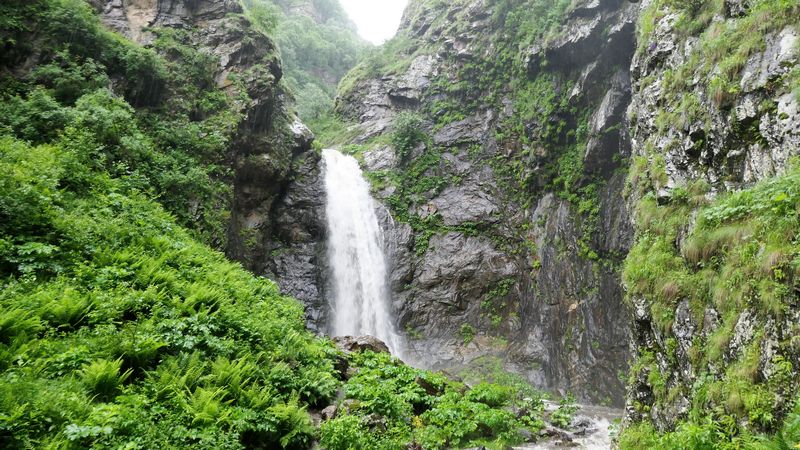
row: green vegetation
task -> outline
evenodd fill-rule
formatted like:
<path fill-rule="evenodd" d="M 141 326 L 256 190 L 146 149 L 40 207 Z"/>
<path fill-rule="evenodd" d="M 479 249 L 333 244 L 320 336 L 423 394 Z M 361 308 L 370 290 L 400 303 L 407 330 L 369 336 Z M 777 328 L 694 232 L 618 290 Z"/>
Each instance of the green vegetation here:
<path fill-rule="evenodd" d="M 723 361 L 723 355 L 728 354 L 734 327 L 743 312 L 750 310 L 759 323 L 769 320 L 783 320 L 795 297 L 796 282 L 800 273 L 800 246 L 797 233 L 800 228 L 800 168 L 795 165 L 783 176 L 761 183 L 753 188 L 723 196 L 711 204 L 701 207 L 696 221 L 680 247 L 675 246 L 678 231 L 687 226 L 691 211 L 702 196 L 702 190 L 690 189 L 675 193 L 669 206 L 658 206 L 652 196 L 646 196 L 640 203 L 638 215 L 639 237 L 626 262 L 624 277 L 630 295 L 650 300 L 654 326 L 662 333 L 670 336 L 678 299 L 688 299 L 697 324 L 702 324 L 706 308 L 712 307 L 723 317 L 720 326 L 711 330 L 707 341 L 695 340 L 693 367 L 700 373 L 707 372 L 709 367 Z M 735 424 L 748 423 L 749 427 L 736 426 L 734 431 L 738 433 L 748 429 L 767 431 L 773 430 L 798 394 L 791 360 L 796 344 L 790 336 L 777 344 L 778 353 L 769 363 L 774 374 L 765 380 L 760 374 L 760 356 L 763 334 L 756 333 L 752 340 L 718 377 L 704 376 L 690 389 L 694 403 L 689 418 L 693 425 L 721 419 Z M 640 353 L 632 374 L 646 370 L 657 403 L 668 401 L 667 381 L 651 353 Z M 779 373 L 787 373 L 785 377 L 775 376 Z"/>
<path fill-rule="evenodd" d="M 141 448 L 188 445 L 207 448 L 242 448 L 260 443 L 288 448 L 309 444 L 314 428 L 299 426 L 298 413 L 310 423 L 300 404 L 322 405 L 333 397 L 338 381 L 334 378 L 332 345 L 310 336 L 304 329 L 302 308 L 293 300 L 280 296 L 277 287 L 268 280 L 256 278 L 196 241 L 165 212 L 124 177 L 115 177 L 85 161 L 95 136 L 76 132 L 78 136 L 66 134 L 53 144 L 32 146 L 9 137 L 0 138 L 0 270 L 2 274 L 0 341 L 0 416 L 3 426 L 0 438 L 3 448 L 99 446 Z"/>
<path fill-rule="evenodd" d="M 472 325 L 464 323 L 460 328 L 459 332 L 462 338 L 464 346 L 470 344 L 474 339 L 476 332 L 475 328 Z"/>
<path fill-rule="evenodd" d="M 5 22 L 0 30 L 5 47 L 0 65 L 9 68 L 22 63 L 29 54 L 36 53 L 38 64 L 21 77 L 5 69 L 0 76 L 0 131 L 37 144 L 52 141 L 62 134 L 71 135 L 71 142 L 85 141 L 84 161 L 117 177 L 124 177 L 129 184 L 152 195 L 159 192 L 161 202 L 184 225 L 190 226 L 196 237 L 219 248 L 224 247 L 228 206 L 231 194 L 227 184 L 226 149 L 242 117 L 234 103 L 240 100 L 217 89 L 213 77 L 214 58 L 186 44 L 186 32 L 175 30 L 153 30 L 158 35 L 152 49 L 141 48 L 104 29 L 88 4 L 80 0 L 39 0 L 28 2 L 4 2 L 0 15 Z M 114 92 L 107 90 L 112 80 Z"/>
<path fill-rule="evenodd" d="M 795 23 L 800 11 L 800 7 L 796 2 L 781 0 L 759 0 L 751 2 L 749 12 L 744 17 L 722 21 L 712 21 L 713 18 L 724 13 L 725 3 L 720 0 L 705 2 L 686 2 L 670 0 L 661 0 L 650 4 L 640 23 L 639 52 L 645 52 L 649 36 L 653 31 L 658 21 L 672 10 L 680 15 L 676 28 L 680 37 L 698 36 L 700 40 L 700 47 L 692 53 L 685 63 L 672 69 L 665 79 L 664 87 L 668 93 L 681 94 L 693 91 L 693 79 L 708 80 L 704 91 L 720 107 L 730 107 L 740 90 L 741 72 L 750 55 L 764 50 L 768 34 Z M 682 95 L 671 95 L 665 111 L 673 110 L 682 100 Z M 798 87 L 797 70 L 787 75 L 787 82 L 794 89 Z"/>
<path fill-rule="evenodd" d="M 403 112 L 398 115 L 394 122 L 394 130 L 391 137 L 391 143 L 394 148 L 397 157 L 400 161 L 404 161 L 410 156 L 410 152 L 418 145 L 425 142 L 429 139 L 422 129 L 422 119 L 416 114 L 409 112 Z"/>
<path fill-rule="evenodd" d="M 274 37 L 281 51 L 285 83 L 294 95 L 298 114 L 304 121 L 313 123 L 332 109 L 338 83 L 350 69 L 354 67 L 371 46 L 358 36 L 354 26 L 337 0 L 242 0 L 247 15 L 259 29 Z"/>
<path fill-rule="evenodd" d="M 388 355 L 367 353 L 349 355 L 350 362 L 360 367 L 358 374 L 349 380 L 345 388 L 346 398 L 339 403 L 339 413 L 336 418 L 323 424 L 321 430 L 321 445 L 331 450 L 365 449 L 400 449 L 407 442 L 414 442 L 426 449 L 460 448 L 483 445 L 493 448 L 504 448 L 508 445 L 520 442 L 519 429 L 525 428 L 533 432 L 543 428 L 541 395 L 532 390 L 482 382 L 469 389 L 461 383 L 450 381 L 441 375 L 414 369 L 398 362 Z M 519 408 L 517 415 L 511 412 L 510 407 Z"/>
<path fill-rule="evenodd" d="M 578 411 L 579 407 L 575 403 L 575 398 L 569 395 L 567 395 L 559 401 L 559 406 L 550 416 L 550 421 L 556 426 L 562 428 L 568 428 L 572 421 L 574 414 Z"/>
<path fill-rule="evenodd" d="M 685 422 L 680 424 L 675 431 L 663 434 L 658 432 L 651 424 L 646 422 L 634 425 L 624 430 L 619 439 L 619 448 L 624 449 L 643 449 L 641 448 L 670 450 L 691 449 L 705 449 L 714 450 L 718 449 L 773 450 L 797 449 L 800 444 L 800 407 L 797 407 L 785 420 L 782 427 L 775 433 L 774 437 L 756 436 L 745 430 L 740 429 L 730 418 L 715 420 L 710 417 L 705 418 L 700 421 Z"/>

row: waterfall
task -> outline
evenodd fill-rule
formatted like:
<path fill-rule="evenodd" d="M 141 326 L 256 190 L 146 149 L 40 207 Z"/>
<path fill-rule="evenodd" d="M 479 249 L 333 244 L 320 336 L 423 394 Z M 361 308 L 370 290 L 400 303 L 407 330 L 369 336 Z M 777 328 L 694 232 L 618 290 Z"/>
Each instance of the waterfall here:
<path fill-rule="evenodd" d="M 372 335 L 385 342 L 394 355 L 402 356 L 402 341 L 395 329 L 391 309 L 391 298 L 387 280 L 387 265 L 383 249 L 384 245 L 383 235 L 376 213 L 376 203 L 370 194 L 370 186 L 365 179 L 356 160 L 335 150 L 325 148 L 323 152 L 325 189 L 327 197 L 326 210 L 328 233 L 328 263 L 332 276 L 333 295 L 329 297 L 332 314 L 332 322 L 329 326 L 333 336 L 354 335 Z"/>

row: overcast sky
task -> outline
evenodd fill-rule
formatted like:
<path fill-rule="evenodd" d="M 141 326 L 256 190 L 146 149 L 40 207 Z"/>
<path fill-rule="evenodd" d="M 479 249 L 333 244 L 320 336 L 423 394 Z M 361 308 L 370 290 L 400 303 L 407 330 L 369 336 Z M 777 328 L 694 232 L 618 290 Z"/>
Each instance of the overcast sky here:
<path fill-rule="evenodd" d="M 340 0 L 343 6 L 351 18 L 356 23 L 360 35 L 365 39 L 376 44 L 380 44 L 392 37 L 396 32 L 401 20 L 402 14 L 408 0 Z"/>

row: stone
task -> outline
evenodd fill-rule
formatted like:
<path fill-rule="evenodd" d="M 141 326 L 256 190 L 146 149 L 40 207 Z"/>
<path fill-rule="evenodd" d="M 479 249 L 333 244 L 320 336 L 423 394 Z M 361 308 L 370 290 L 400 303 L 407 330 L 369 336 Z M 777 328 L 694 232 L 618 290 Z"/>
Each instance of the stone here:
<path fill-rule="evenodd" d="M 754 336 L 757 319 L 756 314 L 749 310 L 745 310 L 739 317 L 733 331 L 727 354 L 728 359 L 734 359 L 740 355 L 746 345 L 750 343 Z"/>
<path fill-rule="evenodd" d="M 364 154 L 364 164 L 367 170 L 372 171 L 377 171 L 391 169 L 397 165 L 397 159 L 395 150 L 390 146 L 381 146 L 367 151 Z"/>
<path fill-rule="evenodd" d="M 500 209 L 492 195 L 484 191 L 483 186 L 472 183 L 465 183 L 459 186 L 448 187 L 437 197 L 430 202 L 432 208 L 431 213 L 437 213 L 443 218 L 445 225 L 452 226 L 467 222 L 476 223 L 497 223 Z"/>
<path fill-rule="evenodd" d="M 589 136 L 584 158 L 584 170 L 590 173 L 599 174 L 605 178 L 609 178 L 611 173 L 616 167 L 618 163 L 614 161 L 614 155 L 627 155 L 630 151 L 628 140 L 619 124 L 624 121 L 631 94 L 629 77 L 627 71 L 618 71 L 612 80 L 611 87 L 606 93 L 598 108 L 594 113 L 589 123 Z"/>
<path fill-rule="evenodd" d="M 333 338 L 333 341 L 337 347 L 346 353 L 353 353 L 367 351 L 371 351 L 377 353 L 389 353 L 389 349 L 384 342 L 377 338 L 372 336 L 360 336 L 356 337 L 352 336 L 341 336 Z"/>
<path fill-rule="evenodd" d="M 448 124 L 435 133 L 433 137 L 433 141 L 435 145 L 448 146 L 452 146 L 460 142 L 479 141 L 485 131 L 485 127 L 481 116 L 473 116 L 468 118 Z"/>
<path fill-rule="evenodd" d="M 334 363 L 334 369 L 339 378 L 343 380 L 345 379 L 349 379 L 348 375 L 351 368 L 349 362 L 347 358 L 343 356 L 336 356 Z"/>
<path fill-rule="evenodd" d="M 385 432 L 388 426 L 388 422 L 385 418 L 378 414 L 372 413 L 366 417 L 364 421 L 365 425 L 369 428 L 371 432 Z"/>
<path fill-rule="evenodd" d="M 768 83 L 777 79 L 786 73 L 797 63 L 798 57 L 797 51 L 798 31 L 790 26 L 777 33 L 766 37 L 766 50 L 752 55 L 746 63 L 742 71 L 740 86 L 743 92 L 749 92 L 766 87 Z"/>
<path fill-rule="evenodd" d="M 322 421 L 328 421 L 333 419 L 337 417 L 338 409 L 339 408 L 335 405 L 330 405 L 325 408 L 320 413 Z"/>
<path fill-rule="evenodd" d="M 750 0 L 725 0 L 724 4 L 726 16 L 732 18 L 737 17 L 745 16 L 750 8 Z"/>

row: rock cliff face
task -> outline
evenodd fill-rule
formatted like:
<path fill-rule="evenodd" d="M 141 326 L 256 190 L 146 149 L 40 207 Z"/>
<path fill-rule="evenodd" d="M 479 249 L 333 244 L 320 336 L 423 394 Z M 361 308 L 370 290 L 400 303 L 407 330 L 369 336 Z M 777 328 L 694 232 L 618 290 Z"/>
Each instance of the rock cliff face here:
<path fill-rule="evenodd" d="M 746 211 L 730 213 L 726 193 L 749 188 L 787 171 L 790 158 L 800 153 L 798 101 L 798 6 L 766 2 L 730 1 L 694 7 L 671 7 L 664 2 L 642 2 L 639 47 L 631 67 L 634 97 L 629 111 L 634 161 L 630 172 L 632 209 L 637 209 L 637 242 L 626 271 L 634 312 L 634 346 L 636 358 L 628 396 L 628 420 L 652 422 L 660 431 L 673 430 L 680 421 L 709 415 L 715 422 L 731 421 L 748 429 L 772 430 L 795 399 L 800 356 L 796 341 L 798 292 L 796 275 L 783 262 L 797 257 L 793 232 L 782 235 L 780 244 L 770 243 L 769 235 L 794 213 L 769 218 L 770 224 L 760 228 L 752 224 L 757 217 Z M 661 262 L 657 281 L 632 266 L 643 260 L 638 255 Z M 710 212 L 722 209 L 721 218 L 710 218 Z M 753 262 L 764 269 L 751 270 Z M 783 198 L 778 191 L 771 200 Z M 742 257 L 748 245 L 753 250 Z"/>
<path fill-rule="evenodd" d="M 285 239 L 294 242 L 304 239 L 288 228 L 279 226 L 286 210 L 292 210 L 292 214 L 301 214 L 301 207 L 286 190 L 296 176 L 305 176 L 318 158 L 310 149 L 313 136 L 306 126 L 291 115 L 288 96 L 279 85 L 283 72 L 277 47 L 269 38 L 257 32 L 243 15 L 240 3 L 235 0 L 186 1 L 182 0 L 92 0 L 108 26 L 145 45 L 152 43 L 158 29 L 169 28 L 183 31 L 184 43 L 213 55 L 220 62 L 214 70 L 217 87 L 236 100 L 236 105 L 243 117 L 230 147 L 228 158 L 231 170 L 232 197 L 226 252 L 231 258 L 243 262 L 248 269 L 259 274 L 267 274 L 274 264 L 280 264 L 280 258 L 272 258 L 276 240 Z M 294 286 L 314 286 L 293 270 L 284 270 L 280 279 L 291 291 Z M 320 241 L 318 233 L 313 240 Z M 310 194 L 307 198 L 320 198 Z"/>

